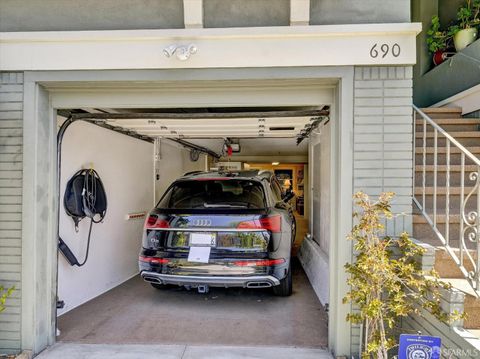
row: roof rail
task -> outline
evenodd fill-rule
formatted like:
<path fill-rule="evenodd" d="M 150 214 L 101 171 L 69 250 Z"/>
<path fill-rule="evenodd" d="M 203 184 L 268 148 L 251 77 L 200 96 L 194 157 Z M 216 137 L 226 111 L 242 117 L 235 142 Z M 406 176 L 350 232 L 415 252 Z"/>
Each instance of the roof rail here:
<path fill-rule="evenodd" d="M 182 176 L 188 176 L 196 174 L 205 173 L 205 171 L 195 170 L 197 171 L 193 171 L 187 172 Z"/>

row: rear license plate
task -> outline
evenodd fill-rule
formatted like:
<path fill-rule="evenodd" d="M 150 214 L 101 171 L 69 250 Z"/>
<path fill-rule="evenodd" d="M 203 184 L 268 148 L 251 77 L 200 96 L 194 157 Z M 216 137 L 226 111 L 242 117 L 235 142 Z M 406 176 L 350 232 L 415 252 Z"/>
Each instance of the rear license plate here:
<path fill-rule="evenodd" d="M 215 233 L 211 233 L 205 232 L 207 233 L 191 233 L 190 236 L 190 246 L 206 246 L 215 247 L 216 245 L 216 235 Z"/>

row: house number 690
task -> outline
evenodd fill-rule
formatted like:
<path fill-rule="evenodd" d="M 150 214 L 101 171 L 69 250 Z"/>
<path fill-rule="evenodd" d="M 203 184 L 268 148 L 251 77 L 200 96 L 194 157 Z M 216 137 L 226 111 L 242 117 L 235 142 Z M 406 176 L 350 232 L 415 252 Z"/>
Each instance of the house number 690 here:
<path fill-rule="evenodd" d="M 390 47 L 390 45 L 385 43 L 381 44 L 374 44 L 370 50 L 370 55 L 372 58 L 376 58 L 380 56 L 383 58 L 390 54 L 394 57 L 399 57 L 401 50 L 400 45 L 396 43 L 394 44 Z"/>

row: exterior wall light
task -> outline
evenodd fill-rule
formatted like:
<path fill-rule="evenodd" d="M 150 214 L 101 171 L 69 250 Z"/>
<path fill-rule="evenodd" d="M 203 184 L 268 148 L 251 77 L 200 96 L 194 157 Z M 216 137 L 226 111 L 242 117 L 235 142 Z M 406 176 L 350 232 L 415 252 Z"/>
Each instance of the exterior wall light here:
<path fill-rule="evenodd" d="M 164 55 L 168 58 L 172 57 L 175 54 L 178 60 L 185 61 L 189 59 L 191 55 L 195 54 L 197 51 L 197 47 L 193 44 L 187 45 L 181 45 L 173 44 L 163 49 L 163 51 Z"/>

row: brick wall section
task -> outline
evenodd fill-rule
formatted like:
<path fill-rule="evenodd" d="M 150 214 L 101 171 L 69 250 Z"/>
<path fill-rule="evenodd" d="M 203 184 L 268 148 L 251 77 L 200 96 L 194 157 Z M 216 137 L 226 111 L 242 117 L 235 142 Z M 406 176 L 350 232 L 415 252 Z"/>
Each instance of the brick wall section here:
<path fill-rule="evenodd" d="M 405 213 L 396 217 L 394 221 L 387 223 L 387 235 L 397 235 L 405 230 L 411 233 L 412 225 L 411 215 L 412 209 L 412 182 L 413 178 L 412 149 L 413 116 L 412 105 L 412 67 L 399 66 L 397 67 L 356 67 L 354 83 L 354 191 L 362 190 L 371 196 L 377 196 L 384 191 L 394 191 L 396 195 L 392 208 L 394 213 Z M 360 336 L 360 328 L 352 325 L 352 353 L 358 353 Z"/>
<path fill-rule="evenodd" d="M 0 353 L 10 353 L 17 352 L 21 347 L 20 341 L 21 277 L 21 227 L 22 205 L 22 148 L 23 136 L 22 132 L 23 112 L 23 73 L 10 73 L 0 72 L 0 284 L 7 287 L 15 285 L 16 289 L 12 297 L 6 301 L 6 310 L 0 314 Z"/>

